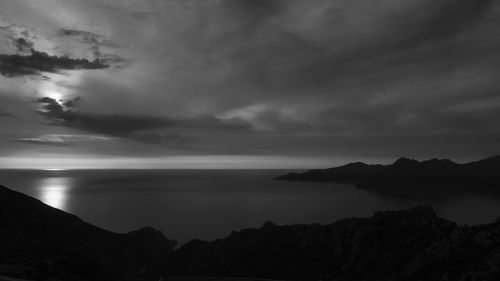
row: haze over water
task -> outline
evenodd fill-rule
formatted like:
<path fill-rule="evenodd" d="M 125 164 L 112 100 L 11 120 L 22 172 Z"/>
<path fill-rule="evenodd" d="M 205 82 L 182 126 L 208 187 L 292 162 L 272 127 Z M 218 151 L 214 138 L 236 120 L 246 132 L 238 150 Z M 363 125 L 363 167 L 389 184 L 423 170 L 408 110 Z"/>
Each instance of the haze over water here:
<path fill-rule="evenodd" d="M 260 227 L 265 221 L 272 221 L 278 224 L 309 223 L 329 223 L 348 217 L 370 216 L 374 211 L 410 207 L 418 203 L 430 203 L 440 216 L 451 219 L 459 223 L 473 224 L 490 222 L 500 216 L 500 199 L 472 195 L 454 196 L 443 199 L 407 199 L 389 198 L 348 185 L 325 183 L 285 182 L 272 179 L 291 170 L 0 170 L 0 180 L 3 185 L 34 197 L 49 205 L 76 215 L 91 223 L 115 232 L 127 232 L 149 225 L 161 230 L 167 236 L 183 243 L 196 238 L 206 240 L 224 237 L 234 230 L 250 227 Z"/>

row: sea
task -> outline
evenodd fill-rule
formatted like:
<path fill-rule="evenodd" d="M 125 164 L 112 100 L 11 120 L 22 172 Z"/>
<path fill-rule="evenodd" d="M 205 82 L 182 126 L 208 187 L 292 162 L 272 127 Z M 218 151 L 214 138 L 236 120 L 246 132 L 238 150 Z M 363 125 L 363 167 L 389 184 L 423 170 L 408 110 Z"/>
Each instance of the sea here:
<path fill-rule="evenodd" d="M 471 194 L 453 195 L 436 198 L 400 198 L 386 196 L 345 184 L 277 181 L 275 177 L 290 172 L 301 172 L 296 170 L 0 170 L 0 184 L 38 199 L 51 206 L 76 215 L 88 222 L 108 230 L 123 233 L 149 226 L 159 229 L 170 239 L 174 239 L 181 244 L 193 239 L 211 240 L 224 237 L 243 228 L 256 228 L 269 221 L 279 224 L 290 224 L 331 223 L 344 218 L 370 216 L 376 211 L 408 208 L 422 203 L 432 205 L 438 215 L 461 224 L 476 224 L 492 222 L 500 216 L 500 198 Z"/>

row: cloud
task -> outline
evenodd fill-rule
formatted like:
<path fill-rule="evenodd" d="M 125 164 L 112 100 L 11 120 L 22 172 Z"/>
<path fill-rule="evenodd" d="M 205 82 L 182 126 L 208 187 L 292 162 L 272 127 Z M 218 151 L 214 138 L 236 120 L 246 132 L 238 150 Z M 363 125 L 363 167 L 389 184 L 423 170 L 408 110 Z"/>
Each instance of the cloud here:
<path fill-rule="evenodd" d="M 498 132 L 498 97 L 500 65 L 500 6 L 497 1 L 441 0 L 285 0 L 155 1 L 78 1 L 57 1 L 57 8 L 21 1 L 5 6 L 2 12 L 31 28 L 20 26 L 4 31 L 11 39 L 0 41 L 0 46 L 31 59 L 30 46 L 46 53 L 98 61 L 109 66 L 108 71 L 84 71 L 63 75 L 50 75 L 51 83 L 23 83 L 14 78 L 0 85 L 10 95 L 25 98 L 36 89 L 41 96 L 58 97 L 59 100 L 41 99 L 39 116 L 56 131 L 76 129 L 86 133 L 116 137 L 123 146 L 115 148 L 127 154 L 127 146 L 149 150 L 153 154 L 167 147 L 196 146 L 198 153 L 267 153 L 354 154 L 363 151 L 380 155 L 416 151 L 420 153 L 447 151 L 447 142 L 455 144 L 454 152 L 493 151 L 499 147 L 486 135 Z M 9 64 L 0 68 L 15 67 L 17 75 L 42 73 L 39 67 L 25 67 Z M 26 118 L 33 118 L 31 105 L 13 107 L 4 108 Z M 124 56 L 134 63 L 123 69 L 112 68 L 122 62 Z M 32 135 L 43 135 L 48 126 L 40 126 Z M 10 133 L 6 139 L 13 139 L 18 132 L 8 129 Z M 103 151 L 95 145 L 87 149 L 99 153 Z M 52 10 L 62 11 L 55 22 Z M 80 95 L 86 102 L 69 99 Z M 117 8 L 104 9 L 107 4 Z M 434 137 L 442 140 L 433 144 Z"/>
<path fill-rule="evenodd" d="M 225 11 L 224 12 L 230 15 L 234 15 L 236 17 L 241 17 L 250 22 L 254 24 L 258 24 L 258 22 L 276 16 L 286 8 L 287 1 L 279 0 L 226 0 L 222 2 L 222 6 Z"/>
<path fill-rule="evenodd" d="M 109 54 L 104 54 L 101 49 L 104 47 L 115 48 L 120 47 L 117 43 L 107 38 L 103 35 L 87 31 L 74 29 L 66 29 L 62 28 L 57 31 L 56 36 L 61 37 L 71 37 L 76 38 L 82 43 L 86 44 L 93 55 L 95 59 L 100 59 L 102 60 L 109 57 Z"/>
<path fill-rule="evenodd" d="M 347 79 L 370 79 L 376 72 L 386 73 L 395 68 L 407 67 L 409 62 L 419 65 L 433 61 L 443 61 L 442 48 L 455 50 L 467 46 L 460 42 L 455 42 L 458 35 L 476 26 L 491 10 L 496 1 L 491 0 L 479 1 L 455 0 L 410 0 L 406 1 L 392 0 L 373 1 L 367 0 L 347 1 L 343 0 L 331 1 L 318 0 L 312 1 L 228 1 L 221 1 L 223 9 L 201 10 L 197 15 L 200 21 L 184 34 L 194 34 L 185 39 L 185 47 L 201 66 L 203 61 L 214 70 L 225 67 L 230 69 L 224 82 L 227 88 L 235 83 L 252 87 L 274 92 L 309 91 L 324 92 Z M 424 54 L 418 52 L 428 49 Z"/>
<path fill-rule="evenodd" d="M 29 29 L 23 25 L 13 24 L 9 24 L 4 26 L 0 26 L 0 31 L 5 37 L 11 47 L 15 52 L 14 54 L 8 53 L 0 54 L 0 74 L 7 77 L 23 76 L 28 75 L 41 75 L 42 72 L 48 72 L 53 73 L 63 70 L 94 69 L 103 69 L 111 66 L 118 67 L 125 67 L 130 60 L 112 52 L 120 46 L 103 35 L 82 30 L 76 29 L 66 29 L 62 28 L 57 30 L 54 36 L 47 37 L 34 33 L 37 29 Z M 82 48 L 81 44 L 88 48 L 88 52 L 82 52 Z"/>
<path fill-rule="evenodd" d="M 194 117 L 188 118 L 183 119 L 178 122 L 179 127 L 186 128 L 199 128 L 221 130 L 248 130 L 252 128 L 252 124 L 240 118 L 220 118 L 209 114 L 205 114 Z"/>
<path fill-rule="evenodd" d="M 5 33 L 6 38 L 10 40 L 10 44 L 15 48 L 18 53 L 30 53 L 34 47 L 34 41 L 38 37 L 31 32 L 25 27 L 21 25 L 15 24 L 9 24 L 4 26 L 0 26 L 0 32 Z"/>
<path fill-rule="evenodd" d="M 468 1 L 466 0 L 454 0 L 452 1 L 438 1 L 438 7 L 436 13 L 427 20 L 426 28 L 422 34 L 422 41 L 438 40 L 442 40 L 454 35 L 474 25 L 477 21 L 482 19 L 485 14 L 496 4 L 495 0 Z"/>
<path fill-rule="evenodd" d="M 153 17 L 158 16 L 161 14 L 157 12 L 132 12 L 127 14 L 131 16 L 130 17 L 136 20 L 144 21 L 145 20 L 151 19 Z"/>
<path fill-rule="evenodd" d="M 30 40 L 23 38 L 15 38 L 17 39 L 13 39 L 13 43 L 17 50 L 21 52 L 30 52 L 32 49 L 33 51 L 34 44 Z"/>
<path fill-rule="evenodd" d="M 42 135 L 38 137 L 28 138 L 23 138 L 13 139 L 13 141 L 22 143 L 42 145 L 65 146 L 71 145 L 79 143 L 96 142 L 110 141 L 113 139 L 105 136 L 97 135 L 82 135 L 60 134 L 52 134 L 50 135 Z"/>
<path fill-rule="evenodd" d="M 64 99 L 59 102 L 62 102 L 62 106 L 67 107 L 65 108 L 70 108 L 78 106 L 83 100 L 81 97 L 75 97 L 77 98 L 69 99 Z"/>
<path fill-rule="evenodd" d="M 42 97 L 34 101 L 42 105 L 42 109 L 38 110 L 38 113 L 51 121 L 50 125 L 64 126 L 90 132 L 98 133 L 110 136 L 115 136 L 153 143 L 161 143 L 173 139 L 185 141 L 178 134 L 151 132 L 151 130 L 166 128 L 197 128 L 221 130 L 233 130 L 250 129 L 247 123 L 230 120 L 221 120 L 212 116 L 202 116 L 180 119 L 176 119 L 146 115 L 106 114 L 100 114 L 77 111 L 73 108 L 82 100 L 78 97 L 74 99 L 61 101 L 48 97 Z"/>
<path fill-rule="evenodd" d="M 52 98 L 46 97 L 41 97 L 35 101 L 43 105 L 42 109 L 37 112 L 51 121 L 53 125 L 57 125 L 69 127 L 91 132 L 96 132 L 116 136 L 126 136 L 134 132 L 166 127 L 174 123 L 169 118 L 163 118 L 144 115 L 107 114 L 101 114 L 87 113 L 69 109 L 64 105 L 69 103 L 74 106 L 74 100 L 66 101 L 62 104 L 58 101 Z"/>
<path fill-rule="evenodd" d="M 12 55 L 0 54 L 0 74 L 7 77 L 12 77 L 28 75 L 41 75 L 42 72 L 56 73 L 61 70 L 93 69 L 103 69 L 108 67 L 108 65 L 98 60 L 90 61 L 86 59 L 76 59 L 63 56 L 52 56 L 44 52 L 40 52 L 33 49 L 31 55 L 20 55 L 14 54 Z"/>
<path fill-rule="evenodd" d="M 254 129 L 259 132 L 277 133 L 281 134 L 286 133 L 310 133 L 314 126 L 313 126 L 311 118 L 311 112 L 300 107 L 288 107 L 284 105 L 262 104 L 257 104 L 250 106 L 231 110 L 220 115 L 220 118 L 229 120 L 233 120 L 246 123 L 251 124 Z M 319 110 L 317 109 L 313 114 L 317 114 Z"/>
<path fill-rule="evenodd" d="M 4 112 L 4 111 L 0 109 L 0 118 L 3 117 L 14 117 L 14 115 L 10 113 L 6 112 Z"/>
<path fill-rule="evenodd" d="M 192 139 L 188 137 L 177 134 L 170 133 L 154 132 L 138 132 L 130 135 L 130 138 L 137 141 L 150 144 L 160 145 L 172 147 L 172 146 L 181 147 L 187 146 L 192 143 Z"/>

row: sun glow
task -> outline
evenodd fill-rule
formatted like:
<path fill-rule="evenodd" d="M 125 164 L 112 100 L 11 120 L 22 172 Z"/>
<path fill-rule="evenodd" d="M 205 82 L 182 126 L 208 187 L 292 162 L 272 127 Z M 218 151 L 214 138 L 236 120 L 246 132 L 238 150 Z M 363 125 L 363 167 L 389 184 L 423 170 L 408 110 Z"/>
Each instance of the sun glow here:
<path fill-rule="evenodd" d="M 63 74 L 57 73 L 47 73 L 45 74 L 49 79 L 36 82 L 37 91 L 41 97 L 48 97 L 53 99 L 60 103 L 67 99 L 75 96 L 74 92 L 73 87 L 79 84 L 81 79 L 82 74 L 75 72 L 64 72 Z"/>
<path fill-rule="evenodd" d="M 41 170 L 50 171 L 62 171 L 67 169 L 59 168 L 46 168 Z"/>
<path fill-rule="evenodd" d="M 64 99 L 64 95 L 62 93 L 54 91 L 50 92 L 44 93 L 46 94 L 44 95 L 55 100 L 59 102 L 60 101 Z"/>
<path fill-rule="evenodd" d="M 46 80 L 39 82 L 41 83 L 37 86 L 39 87 L 39 92 L 42 97 L 48 97 L 53 99 L 57 101 L 62 100 L 64 99 L 65 95 L 65 90 L 56 83 L 58 82 L 53 81 L 55 75 L 51 75 L 53 76 L 49 76 L 50 80 Z"/>

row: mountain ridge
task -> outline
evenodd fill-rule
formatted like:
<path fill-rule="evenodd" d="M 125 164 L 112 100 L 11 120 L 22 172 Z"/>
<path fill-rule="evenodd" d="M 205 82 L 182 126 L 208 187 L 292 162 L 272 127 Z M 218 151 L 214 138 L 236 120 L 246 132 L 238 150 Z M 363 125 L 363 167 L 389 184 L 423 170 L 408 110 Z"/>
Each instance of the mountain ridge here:
<path fill-rule="evenodd" d="M 291 173 L 279 176 L 275 180 L 300 181 L 329 182 L 354 184 L 359 188 L 385 192 L 395 192 L 412 194 L 416 191 L 424 192 L 429 191 L 437 192 L 441 190 L 452 191 L 466 191 L 470 190 L 488 192 L 500 195 L 500 173 L 500 156 L 493 156 L 481 160 L 460 164 L 447 159 L 432 159 L 421 161 L 403 157 L 388 165 L 368 164 L 357 162 L 331 168 L 310 170 L 302 173 Z"/>
<path fill-rule="evenodd" d="M 185 244 L 174 252 L 170 272 L 175 275 L 222 276 L 239 276 L 249 278 L 265 278 L 279 280 L 383 281 L 388 280 L 396 281 L 417 280 L 441 281 L 450 280 L 492 281 L 500 278 L 500 220 L 490 224 L 471 226 L 461 226 L 451 221 L 438 217 L 431 206 L 419 205 L 413 208 L 393 211 L 377 211 L 371 217 L 359 218 L 346 218 L 330 224 L 298 224 L 281 226 L 268 222 L 258 229 L 245 229 L 234 231 L 227 237 L 211 241 L 194 240 Z"/>

